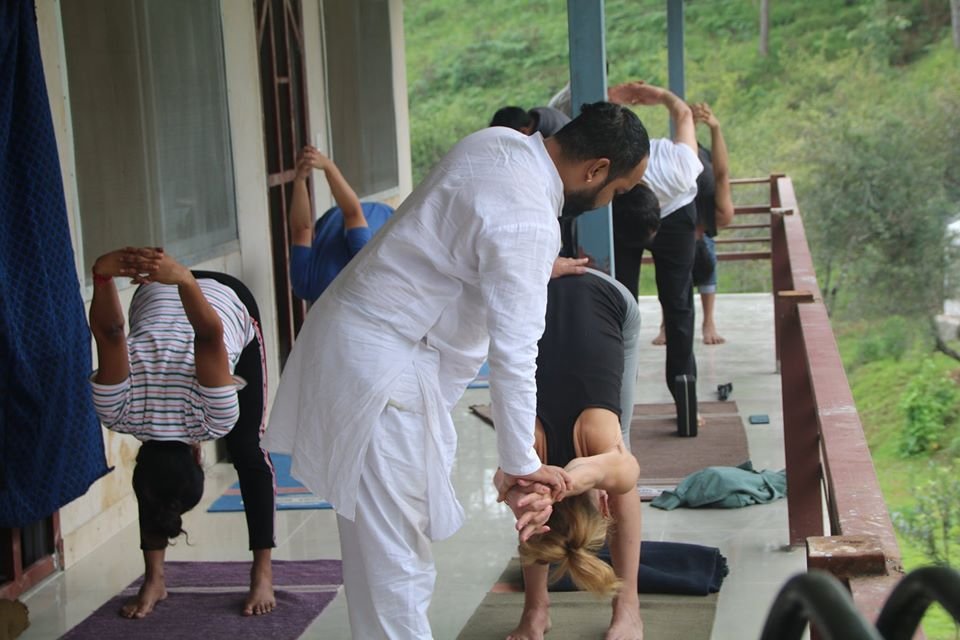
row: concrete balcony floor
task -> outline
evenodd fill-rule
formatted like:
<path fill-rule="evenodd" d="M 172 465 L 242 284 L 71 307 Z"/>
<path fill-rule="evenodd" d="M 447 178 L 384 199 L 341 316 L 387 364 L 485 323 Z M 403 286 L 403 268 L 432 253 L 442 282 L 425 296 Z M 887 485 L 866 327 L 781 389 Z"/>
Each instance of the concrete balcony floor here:
<path fill-rule="evenodd" d="M 734 510 L 656 510 L 643 503 L 643 539 L 694 543 L 719 547 L 730 563 L 730 572 L 720 592 L 712 639 L 740 640 L 758 637 L 768 608 L 786 578 L 806 568 L 803 549 L 787 547 L 788 537 L 786 501 Z M 454 639 L 516 550 L 513 520 L 506 507 L 497 504 L 491 481 L 496 465 L 494 432 L 469 413 L 468 405 L 490 401 L 487 390 L 468 390 L 456 409 L 455 418 L 460 437 L 458 459 L 453 473 L 455 487 L 468 516 L 466 526 L 451 539 L 435 544 L 438 578 L 430 615 L 436 639 Z M 731 381 L 742 418 L 752 414 L 769 414 L 770 425 L 746 425 L 751 457 L 756 468 L 782 469 L 784 464 L 779 374 L 775 373 L 772 300 L 770 294 L 730 294 L 718 296 L 716 314 L 719 331 L 728 339 L 726 345 L 704 346 L 696 333 L 700 400 L 715 399 L 716 385 Z M 33 621 L 22 640 L 55 638 L 74 626 L 142 573 L 136 525 L 130 525 L 83 559 L 25 596 Z M 185 528 L 190 532 L 191 546 L 180 543 L 167 552 L 170 560 L 250 560 L 243 514 L 206 514 L 206 508 L 236 479 L 232 466 L 220 463 L 207 472 L 207 487 L 203 501 L 185 519 Z M 279 511 L 275 559 L 289 560 L 339 557 L 338 536 L 333 511 Z M 657 299 L 645 297 L 640 300 L 644 323 L 637 402 L 662 402 L 670 400 L 663 378 L 664 348 L 650 345 L 660 321 Z M 302 637 L 332 639 L 349 638 L 345 598 L 341 592 Z"/>

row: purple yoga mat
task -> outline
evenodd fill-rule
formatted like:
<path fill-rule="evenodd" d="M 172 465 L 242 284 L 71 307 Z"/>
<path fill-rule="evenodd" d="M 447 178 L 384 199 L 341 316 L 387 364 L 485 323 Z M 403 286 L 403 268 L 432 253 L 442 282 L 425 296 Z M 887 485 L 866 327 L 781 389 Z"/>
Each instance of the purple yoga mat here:
<path fill-rule="evenodd" d="M 168 587 L 211 587 L 215 586 L 248 587 L 250 576 L 250 562 L 191 562 L 173 561 L 165 563 L 164 568 L 166 582 Z M 286 586 L 337 585 L 342 584 L 342 562 L 338 560 L 280 561 L 274 560 L 272 564 L 275 589 Z M 142 575 L 128 587 L 139 587 L 143 579 Z"/>
<path fill-rule="evenodd" d="M 277 609 L 269 615 L 244 617 L 240 613 L 249 583 L 250 562 L 167 562 L 165 569 L 168 598 L 157 605 L 153 613 L 141 620 L 131 620 L 120 617 L 117 611 L 135 593 L 143 578 L 134 581 L 121 595 L 114 597 L 62 637 L 71 640 L 93 639 L 102 640 L 168 640 L 172 638 L 204 637 L 209 638 L 293 640 L 300 637 L 309 625 L 335 597 L 342 580 L 342 566 L 340 560 L 314 560 L 310 561 L 274 561 L 273 568 Z"/>

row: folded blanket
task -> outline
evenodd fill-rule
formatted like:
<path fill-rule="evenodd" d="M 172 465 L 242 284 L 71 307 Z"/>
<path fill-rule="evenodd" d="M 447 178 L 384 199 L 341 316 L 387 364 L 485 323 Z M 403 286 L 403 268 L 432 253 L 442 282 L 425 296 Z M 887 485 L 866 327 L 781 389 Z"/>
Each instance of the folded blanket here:
<path fill-rule="evenodd" d="M 638 578 L 638 593 L 688 595 L 704 596 L 719 591 L 724 578 L 728 573 L 727 561 L 717 548 L 685 543 L 650 541 L 643 541 L 641 546 L 640 563 Z M 548 587 L 550 591 L 576 591 L 576 587 L 568 575 Z M 609 548 L 604 546 L 597 556 L 612 565 Z"/>
<path fill-rule="evenodd" d="M 747 461 L 737 467 L 727 467 L 719 466 L 709 467 L 686 476 L 674 490 L 663 492 L 651 502 L 652 506 L 666 510 L 671 510 L 680 507 L 736 508 L 756 504 L 770 502 L 786 496 L 786 471 L 754 471 L 751 461 Z"/>

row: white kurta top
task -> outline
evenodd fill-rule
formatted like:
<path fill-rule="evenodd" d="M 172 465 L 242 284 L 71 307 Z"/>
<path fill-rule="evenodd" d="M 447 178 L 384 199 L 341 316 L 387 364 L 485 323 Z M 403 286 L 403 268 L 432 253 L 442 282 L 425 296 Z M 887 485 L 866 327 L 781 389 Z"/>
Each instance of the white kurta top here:
<path fill-rule="evenodd" d="M 644 175 L 644 181 L 656 195 L 661 209 L 661 219 L 693 201 L 697 193 L 697 178 L 703 170 L 703 166 L 694 150 L 685 144 L 676 143 L 668 139 L 658 138 L 651 140 L 649 160 L 647 169 Z"/>
<path fill-rule="evenodd" d="M 353 520 L 363 455 L 398 374 L 412 363 L 421 342 L 440 353 L 434 401 L 437 414 L 430 421 L 443 431 L 432 438 L 443 445 L 431 473 L 442 473 L 443 492 L 434 485 L 429 492 L 431 502 L 441 501 L 451 515 L 446 523 L 431 522 L 435 539 L 454 533 L 462 517 L 448 480 L 457 442 L 450 411 L 487 357 L 490 369 L 490 391 L 501 468 L 519 476 L 534 472 L 541 464 L 533 449 L 536 404 L 535 365 L 538 341 L 543 331 L 548 280 L 561 244 L 557 219 L 563 204 L 563 185 L 539 133 L 529 137 L 505 128 L 488 128 L 472 134 L 457 144 L 406 200 L 383 229 L 344 270 L 310 310 L 280 380 L 264 444 L 271 450 L 292 453 L 292 474 L 309 488 L 329 500 L 342 516 Z"/>

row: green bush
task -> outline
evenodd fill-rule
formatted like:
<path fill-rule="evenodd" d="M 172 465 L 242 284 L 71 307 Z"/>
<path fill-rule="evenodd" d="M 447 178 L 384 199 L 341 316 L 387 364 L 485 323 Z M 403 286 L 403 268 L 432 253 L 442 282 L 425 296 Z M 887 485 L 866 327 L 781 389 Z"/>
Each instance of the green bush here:
<path fill-rule="evenodd" d="M 905 422 L 901 433 L 899 450 L 902 456 L 907 457 L 937 450 L 943 448 L 948 425 L 956 417 L 960 395 L 955 381 L 949 376 L 938 370 L 932 361 L 928 360 L 923 365 L 918 375 L 909 382 L 901 398 L 899 406 L 905 417 Z"/>
<path fill-rule="evenodd" d="M 960 465 L 955 461 L 947 465 L 929 464 L 927 478 L 922 482 L 914 482 L 912 493 L 915 501 L 912 507 L 893 513 L 893 520 L 900 533 L 919 547 L 930 562 L 940 566 L 955 567 L 960 559 Z"/>
<path fill-rule="evenodd" d="M 913 342 L 915 333 L 912 323 L 907 319 L 901 316 L 890 316 L 872 329 L 858 341 L 855 359 L 855 365 L 861 365 L 885 359 L 899 362 Z"/>

